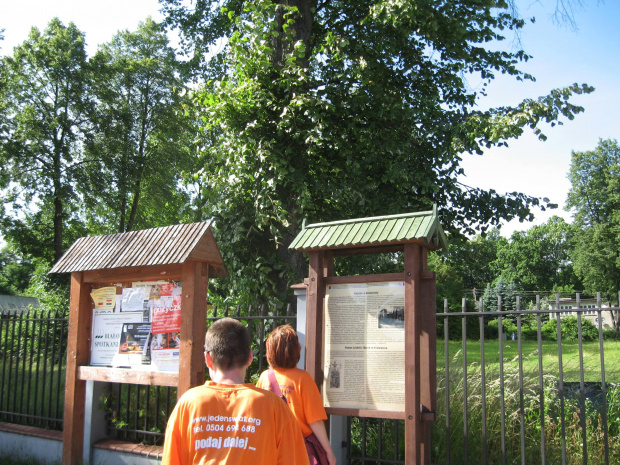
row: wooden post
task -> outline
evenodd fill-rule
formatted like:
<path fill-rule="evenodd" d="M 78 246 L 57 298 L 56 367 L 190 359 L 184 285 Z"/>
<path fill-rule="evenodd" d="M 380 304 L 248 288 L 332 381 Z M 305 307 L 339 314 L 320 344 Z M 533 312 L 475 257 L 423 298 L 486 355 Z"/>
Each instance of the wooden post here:
<path fill-rule="evenodd" d="M 324 252 L 323 265 L 323 277 L 329 277 L 334 275 L 334 264 L 335 266 L 334 257 L 334 252 L 329 250 Z"/>
<path fill-rule="evenodd" d="M 421 464 L 430 465 L 431 461 L 431 426 L 436 417 L 436 293 L 435 274 L 426 271 L 422 273 L 420 284 L 421 301 L 420 342 L 420 399 L 422 415 Z"/>
<path fill-rule="evenodd" d="M 307 291 L 306 322 L 306 353 L 305 357 L 306 365 L 306 369 L 321 389 L 323 380 L 322 365 L 323 313 L 323 305 L 325 289 L 324 280 L 325 269 L 324 266 L 324 253 L 321 251 L 310 253 L 309 262 L 309 275 Z"/>
<path fill-rule="evenodd" d="M 420 290 L 421 249 L 418 244 L 407 243 L 404 247 L 405 277 L 405 351 L 407 355 L 405 361 L 405 384 L 406 388 L 405 407 L 405 465 L 421 465 L 420 457 L 422 438 L 422 430 L 420 404 Z"/>
<path fill-rule="evenodd" d="M 90 306 L 90 296 L 91 286 L 84 281 L 82 272 L 71 273 L 70 307 L 67 352 L 63 432 L 63 448 L 62 461 L 63 465 L 76 465 L 82 462 L 84 428 L 85 396 L 86 382 L 78 379 L 78 367 L 90 364 L 90 341 L 91 335 L 92 313 Z"/>
<path fill-rule="evenodd" d="M 206 319 L 208 272 L 208 264 L 200 262 L 189 261 L 183 264 L 182 275 L 181 327 L 181 336 L 178 385 L 177 394 L 178 398 L 189 389 L 204 383 L 205 375 L 204 340 L 206 329 Z"/>

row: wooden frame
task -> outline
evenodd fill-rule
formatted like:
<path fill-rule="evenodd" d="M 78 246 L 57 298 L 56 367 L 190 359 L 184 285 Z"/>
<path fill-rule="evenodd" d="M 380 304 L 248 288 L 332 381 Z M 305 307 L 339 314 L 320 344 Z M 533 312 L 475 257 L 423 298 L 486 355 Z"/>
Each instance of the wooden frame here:
<path fill-rule="evenodd" d="M 405 420 L 405 465 L 430 464 L 430 422 L 436 418 L 436 363 L 435 274 L 427 271 L 427 246 L 421 241 L 408 241 L 398 245 L 327 250 L 314 250 L 309 252 L 309 276 L 307 282 L 306 323 L 306 368 L 321 390 L 324 375 L 323 371 L 324 325 L 325 311 L 324 302 L 326 284 L 337 284 L 394 281 L 403 281 L 405 285 L 405 351 L 408 355 L 405 360 L 405 408 L 403 412 L 340 408 L 326 408 L 327 414 Z M 333 276 L 334 256 L 390 252 L 403 251 L 405 264 L 403 273 L 338 277 Z"/>
<path fill-rule="evenodd" d="M 178 398 L 190 388 L 204 383 L 205 369 L 203 343 L 206 325 L 207 290 L 209 274 L 209 263 L 190 259 L 183 264 L 135 267 L 75 272 L 71 274 L 71 289 L 67 357 L 63 437 L 63 465 L 82 463 L 84 424 L 85 400 L 85 389 L 87 380 L 163 386 L 176 386 Z M 161 279 L 182 281 L 181 322 L 181 335 L 179 373 L 172 373 L 90 366 L 90 346 L 92 322 L 92 311 L 90 294 L 94 284 L 106 284 L 122 282 L 159 280 Z"/>

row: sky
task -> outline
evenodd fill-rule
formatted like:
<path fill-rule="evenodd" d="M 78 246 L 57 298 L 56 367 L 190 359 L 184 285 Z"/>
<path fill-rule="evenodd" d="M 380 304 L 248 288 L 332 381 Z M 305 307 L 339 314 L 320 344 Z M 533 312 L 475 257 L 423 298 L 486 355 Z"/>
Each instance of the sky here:
<path fill-rule="evenodd" d="M 544 212 L 536 211 L 534 223 L 520 223 L 516 220 L 502 226 L 501 233 L 507 237 L 515 230 L 524 230 L 546 221 L 554 214 L 571 221 L 571 213 L 562 210 L 570 187 L 567 175 L 570 167 L 571 151 L 594 150 L 600 139 L 620 139 L 620 33 L 617 28 L 620 17 L 620 3 L 616 0 L 582 0 L 584 6 L 575 8 L 574 15 L 577 29 L 554 22 L 551 16 L 557 0 L 517 0 L 520 15 L 525 18 L 536 17 L 534 24 L 528 21 L 519 38 L 521 45 L 533 58 L 519 66 L 522 70 L 536 76 L 536 82 L 517 82 L 513 78 L 500 76 L 489 86 L 488 95 L 479 102 L 481 108 L 518 104 L 524 99 L 547 95 L 550 90 L 575 83 L 586 83 L 596 88 L 594 93 L 574 98 L 572 102 L 585 108 L 585 112 L 561 126 L 542 128 L 548 140 L 542 143 L 528 129 L 520 139 L 509 141 L 509 147 L 488 150 L 481 156 L 464 154 L 462 164 L 467 175 L 459 181 L 470 186 L 496 190 L 500 193 L 517 191 L 537 197 L 546 197 L 561 208 Z M 0 29 L 4 28 L 5 41 L 0 41 L 0 54 L 10 54 L 14 46 L 24 42 L 32 25 L 42 30 L 55 15 L 65 24 L 72 21 L 85 33 L 89 57 L 94 54 L 98 45 L 109 41 L 118 30 L 134 30 L 148 15 L 157 21 L 163 19 L 156 0 L 0 0 Z M 476 88 L 479 83 L 471 81 L 471 87 Z"/>

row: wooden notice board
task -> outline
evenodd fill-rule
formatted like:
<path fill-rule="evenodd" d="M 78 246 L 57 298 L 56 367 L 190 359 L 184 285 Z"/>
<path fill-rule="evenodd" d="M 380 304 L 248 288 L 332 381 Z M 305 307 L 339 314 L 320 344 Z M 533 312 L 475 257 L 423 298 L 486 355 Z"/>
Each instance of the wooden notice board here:
<path fill-rule="evenodd" d="M 427 250 L 448 246 L 435 209 L 429 212 L 358 219 L 331 223 L 322 223 L 306 226 L 293 242 L 290 248 L 309 253 L 309 275 L 305 283 L 307 287 L 306 314 L 306 368 L 321 390 L 328 414 L 405 420 L 405 464 L 430 464 L 430 422 L 436 418 L 436 360 L 435 275 L 427 270 Z M 376 275 L 334 276 L 334 260 L 342 256 L 397 252 L 403 255 L 404 265 L 402 272 Z"/>
<path fill-rule="evenodd" d="M 206 327 L 207 294 L 209 278 L 228 277 L 227 272 L 211 230 L 211 221 L 171 226 L 147 230 L 78 239 L 53 267 L 50 273 L 71 273 L 71 289 L 67 357 L 63 437 L 63 465 L 81 464 L 83 447 L 86 380 L 152 385 L 177 386 L 178 397 L 190 388 L 204 383 L 205 371 L 203 344 Z M 93 291 L 105 287 L 128 288 L 137 283 L 179 283 L 179 294 L 174 297 L 176 306 L 180 305 L 180 331 L 171 334 L 165 334 L 166 347 L 179 348 L 178 371 L 174 372 L 149 369 L 149 366 L 131 368 L 91 366 L 91 343 L 93 320 Z"/>

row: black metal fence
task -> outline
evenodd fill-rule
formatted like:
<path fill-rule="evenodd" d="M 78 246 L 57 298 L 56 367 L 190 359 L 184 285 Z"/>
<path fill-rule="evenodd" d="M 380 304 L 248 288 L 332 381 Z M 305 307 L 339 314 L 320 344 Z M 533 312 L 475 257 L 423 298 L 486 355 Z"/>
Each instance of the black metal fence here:
<path fill-rule="evenodd" d="M 52 313 L 31 311 L 25 314 L 15 313 L 0 314 L 0 355 L 1 359 L 0 372 L 0 421 L 58 430 L 62 430 L 66 355 L 66 345 L 68 322 L 67 314 L 59 311 Z"/>
<path fill-rule="evenodd" d="M 539 298 L 533 309 L 495 312 L 486 312 L 463 300 L 461 311 L 449 311 L 447 303 L 437 315 L 438 330 L 437 351 L 438 410 L 432 433 L 432 463 L 440 465 L 469 464 L 612 464 L 620 462 L 620 340 L 606 339 L 602 326 L 602 312 L 619 311 L 618 307 L 604 309 L 599 301 L 596 308 L 571 310 L 576 316 L 569 318 L 561 314 L 566 311 L 542 308 Z M 0 315 L 0 420 L 62 430 L 62 409 L 66 352 L 67 314 L 58 312 L 54 314 Z M 101 404 L 108 414 L 110 437 L 160 445 L 168 416 L 176 401 L 176 388 L 112 384 L 101 400 Z M 404 426 L 401 421 L 357 418 L 348 418 L 347 464 L 404 464 Z M 286 323 L 295 324 L 296 316 L 289 307 L 283 308 L 209 310 L 208 323 L 223 316 L 230 316 L 247 323 L 251 333 L 255 358 L 248 372 L 248 382 L 254 381 L 266 367 L 264 340 L 273 327 Z M 593 313 L 598 319 L 596 327 L 587 321 L 585 315 Z"/>

